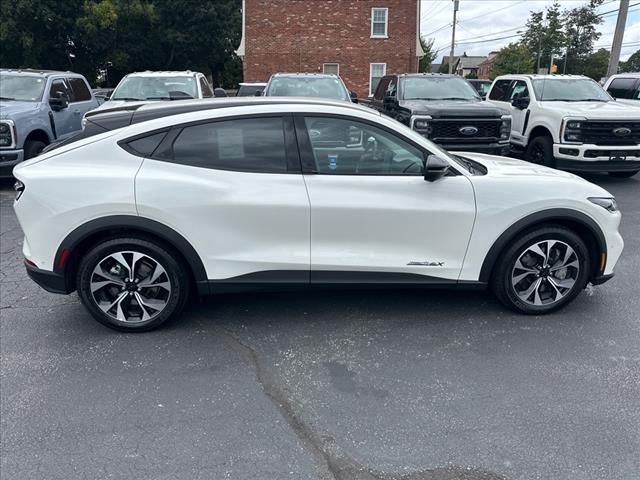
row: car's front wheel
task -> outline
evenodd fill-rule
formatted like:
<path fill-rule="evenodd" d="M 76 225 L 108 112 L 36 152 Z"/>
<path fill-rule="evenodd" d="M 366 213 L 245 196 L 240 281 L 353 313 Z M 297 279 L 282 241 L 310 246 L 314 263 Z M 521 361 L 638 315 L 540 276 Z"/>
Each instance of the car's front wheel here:
<path fill-rule="evenodd" d="M 589 276 L 591 265 L 589 253 L 585 242 L 572 231 L 560 226 L 547 226 L 531 231 L 516 240 L 505 251 L 496 267 L 492 280 L 493 291 L 501 302 L 517 311 L 529 314 L 542 314 L 554 311 L 572 301 L 586 286 Z"/>
<path fill-rule="evenodd" d="M 185 305 L 188 296 L 189 278 L 180 262 L 162 245 L 152 240 L 136 238 L 116 238 L 102 242 L 90 250 L 81 260 L 77 276 L 77 288 L 80 299 L 96 320 L 108 327 L 124 331 L 136 332 L 150 330 L 177 316 Z"/>
<path fill-rule="evenodd" d="M 538 136 L 531 141 L 528 146 L 525 155 L 525 159 L 529 162 L 549 167 L 555 167 L 555 161 L 553 153 L 553 141 L 551 137 L 547 136 Z"/>

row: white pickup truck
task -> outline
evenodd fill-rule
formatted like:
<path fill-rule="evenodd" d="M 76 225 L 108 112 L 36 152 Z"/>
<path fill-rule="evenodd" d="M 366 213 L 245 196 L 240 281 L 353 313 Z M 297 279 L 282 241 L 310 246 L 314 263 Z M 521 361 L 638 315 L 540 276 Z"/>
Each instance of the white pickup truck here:
<path fill-rule="evenodd" d="M 602 87 L 588 77 L 571 75 L 522 75 L 502 75 L 495 79 L 487 97 L 488 101 L 498 106 L 510 109 L 512 117 L 511 143 L 513 147 L 524 149 L 527 161 L 566 170 L 585 172 L 609 172 L 612 176 L 631 177 L 640 171 L 640 108 L 615 101 Z"/>

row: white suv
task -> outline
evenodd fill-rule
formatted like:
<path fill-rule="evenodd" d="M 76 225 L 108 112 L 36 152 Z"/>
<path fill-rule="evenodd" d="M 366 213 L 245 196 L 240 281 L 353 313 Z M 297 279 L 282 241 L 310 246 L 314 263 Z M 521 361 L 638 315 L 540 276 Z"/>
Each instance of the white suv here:
<path fill-rule="evenodd" d="M 590 172 L 609 172 L 612 176 L 631 177 L 640 171 L 640 109 L 614 101 L 597 83 L 587 77 L 570 75 L 506 75 L 495 78 L 487 98 L 490 103 L 511 109 L 512 126 L 511 145 L 525 149 L 525 158 L 531 162 L 573 171 Z"/>
<path fill-rule="evenodd" d="M 607 79 L 603 87 L 618 102 L 638 107 L 640 107 L 640 73 L 634 72 L 636 73 L 623 73 L 613 75 Z"/>
<path fill-rule="evenodd" d="M 490 286 L 502 302 L 521 312 L 544 314 L 571 302 L 589 282 L 597 284 L 610 279 L 624 244 L 618 231 L 621 215 L 612 196 L 603 189 L 574 175 L 517 160 L 476 153 L 449 154 L 406 126 L 371 109 L 339 101 L 247 97 L 209 101 L 150 104 L 118 112 L 105 112 L 104 127 L 61 145 L 15 168 L 17 194 L 14 208 L 25 235 L 23 250 L 28 274 L 48 291 L 63 293 L 75 291 L 96 320 L 116 329 L 136 331 L 152 329 L 179 313 L 192 289 L 202 294 L 267 287 L 385 285 L 474 288 Z"/>

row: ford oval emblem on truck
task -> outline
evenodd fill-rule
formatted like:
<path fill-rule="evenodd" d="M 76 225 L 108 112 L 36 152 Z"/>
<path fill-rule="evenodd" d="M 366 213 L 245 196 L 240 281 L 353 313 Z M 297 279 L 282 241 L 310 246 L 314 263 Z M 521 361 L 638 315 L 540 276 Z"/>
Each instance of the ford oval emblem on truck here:
<path fill-rule="evenodd" d="M 462 135 L 469 136 L 474 135 L 478 133 L 478 129 L 476 127 L 472 126 L 464 126 L 459 129 L 459 131 Z"/>
<path fill-rule="evenodd" d="M 624 137 L 628 136 L 631 132 L 631 129 L 630 129 L 626 127 L 619 127 L 612 130 L 614 134 L 615 135 L 619 137 Z"/>

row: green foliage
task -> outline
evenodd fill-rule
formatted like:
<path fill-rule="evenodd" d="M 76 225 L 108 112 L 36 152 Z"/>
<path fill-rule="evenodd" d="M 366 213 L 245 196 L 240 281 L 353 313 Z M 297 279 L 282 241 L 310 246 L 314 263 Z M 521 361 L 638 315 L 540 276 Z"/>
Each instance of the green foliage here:
<path fill-rule="evenodd" d="M 512 43 L 507 46 L 502 48 L 496 56 L 489 72 L 489 78 L 493 79 L 499 75 L 525 73 L 531 73 L 535 63 L 535 56 L 523 42 L 518 43 Z"/>
<path fill-rule="evenodd" d="M 108 67 L 108 83 L 112 86 L 125 74 L 132 71 L 151 70 L 198 70 L 212 77 L 214 86 L 235 87 L 242 77 L 241 63 L 234 52 L 241 40 L 241 0 L 217 0 L 213 2 L 195 2 L 191 0 L 67 0 L 63 2 L 50 0 L 2 0 L 3 19 L 0 23 L 0 64 L 4 67 L 21 67 L 69 69 L 83 73 L 93 83 L 99 70 Z M 73 53 L 76 57 L 70 59 L 68 53 Z"/>
<path fill-rule="evenodd" d="M 421 58 L 419 64 L 419 72 L 430 72 L 431 66 L 437 55 L 437 52 L 434 48 L 434 40 L 433 38 L 426 40 L 424 38 L 420 38 L 420 42 L 425 55 Z"/>
<path fill-rule="evenodd" d="M 626 62 L 619 62 L 619 73 L 634 72 L 640 72 L 640 50 L 638 50 L 632 54 Z"/>
<path fill-rule="evenodd" d="M 566 44 L 566 35 L 564 29 L 564 24 L 560 8 L 560 4 L 556 1 L 555 3 L 547 7 L 545 11 L 531 12 L 530 17 L 526 24 L 526 30 L 522 37 L 522 42 L 536 57 L 540 55 L 540 68 L 549 67 L 552 54 L 556 55 L 562 52 Z M 535 71 L 535 66 L 532 66 L 532 70 L 525 73 L 530 73 Z"/>
<path fill-rule="evenodd" d="M 476 73 L 472 71 L 466 75 L 465 78 L 468 79 L 476 79 L 478 78 Z"/>
<path fill-rule="evenodd" d="M 604 0 L 590 0 L 587 4 L 565 11 L 563 15 L 564 21 L 565 34 L 567 41 L 567 64 L 565 69 L 564 64 L 559 65 L 560 71 L 568 73 L 582 74 L 592 76 L 590 73 L 594 74 L 595 63 L 602 59 L 602 53 L 593 58 L 593 45 L 599 39 L 601 35 L 595 28 L 603 22 L 602 18 L 597 15 L 596 8 L 602 4 Z M 606 67 L 604 72 L 601 76 L 606 76 Z"/>
<path fill-rule="evenodd" d="M 443 63 L 442 63 L 439 68 L 438 73 L 448 73 L 449 71 L 449 63 L 447 62 Z"/>
<path fill-rule="evenodd" d="M 580 74 L 585 75 L 597 81 L 604 77 L 606 77 L 610 55 L 610 53 L 606 48 L 601 48 L 593 53 L 588 55 L 581 64 Z M 572 65 L 569 62 L 569 67 Z"/>

